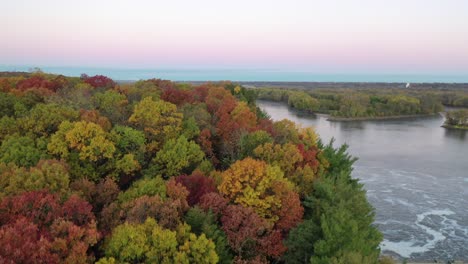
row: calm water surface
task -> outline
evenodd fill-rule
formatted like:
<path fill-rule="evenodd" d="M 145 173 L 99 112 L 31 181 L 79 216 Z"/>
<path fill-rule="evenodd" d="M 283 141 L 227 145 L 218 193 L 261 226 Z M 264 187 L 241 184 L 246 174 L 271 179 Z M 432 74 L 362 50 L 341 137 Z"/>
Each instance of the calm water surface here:
<path fill-rule="evenodd" d="M 347 143 L 351 154 L 359 158 L 354 167 L 353 176 L 359 178 L 366 188 L 369 201 L 376 209 L 376 224 L 383 233 L 385 238 L 380 247 L 384 253 L 413 260 L 468 260 L 468 132 L 448 130 L 440 127 L 444 120 L 442 116 L 404 120 L 343 122 L 328 122 L 324 116 L 312 117 L 308 115 L 301 115 L 281 103 L 258 101 L 258 105 L 272 116 L 273 120 L 289 119 L 305 126 L 313 126 L 325 142 L 335 137 L 337 144 Z"/>

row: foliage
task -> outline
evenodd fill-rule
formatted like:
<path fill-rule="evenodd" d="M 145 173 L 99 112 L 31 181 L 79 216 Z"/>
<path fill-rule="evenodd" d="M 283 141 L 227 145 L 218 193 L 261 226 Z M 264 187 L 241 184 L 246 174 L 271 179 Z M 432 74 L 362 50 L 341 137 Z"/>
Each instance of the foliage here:
<path fill-rule="evenodd" d="M 361 90 L 307 90 L 249 89 L 231 82 L 208 83 L 196 86 L 157 79 L 118 84 L 104 76 L 64 77 L 38 71 L 33 73 L 0 74 L 0 263 L 92 263 L 99 257 L 98 263 L 303 263 L 377 263 L 381 234 L 372 226 L 373 210 L 367 201 L 361 184 L 350 176 L 355 159 L 348 154 L 346 146 L 335 148 L 332 142 L 323 145 L 313 128 L 303 128 L 288 120 L 274 121 L 254 104 L 257 96 L 285 102 L 300 110 L 326 112 L 336 116 L 384 116 L 393 114 L 432 113 L 440 110 L 440 101 L 448 105 L 465 104 L 462 91 L 402 92 L 392 93 Z"/>
<path fill-rule="evenodd" d="M 5 117 L 0 118 L 0 141 L 3 141 L 7 137 L 19 132 L 19 127 L 16 121 L 16 119 L 8 116 L 3 116 Z"/>
<path fill-rule="evenodd" d="M 204 175 L 199 171 L 195 171 L 190 175 L 181 175 L 175 178 L 176 182 L 181 183 L 189 192 L 187 199 L 188 205 L 193 206 L 199 203 L 202 196 L 208 193 L 215 192 L 216 190 L 216 186 L 213 179 L 208 177 Z"/>
<path fill-rule="evenodd" d="M 442 110 L 442 104 L 454 106 L 459 105 L 468 105 L 464 103 L 463 98 L 468 98 L 464 93 L 457 94 L 456 99 L 448 92 L 442 92 L 437 89 L 416 90 L 390 89 L 378 89 L 373 88 L 363 89 L 358 88 L 344 89 L 335 88 L 331 89 L 323 88 L 310 90 L 294 89 L 270 88 L 261 88 L 256 90 L 260 99 L 283 102 L 294 108 L 304 111 L 313 112 L 326 113 L 338 118 L 375 118 L 393 116 L 420 115 L 421 114 L 434 114 Z"/>
<path fill-rule="evenodd" d="M 176 105 L 161 100 L 155 101 L 150 97 L 146 97 L 137 104 L 135 105 L 133 113 L 129 118 L 129 122 L 135 125 L 135 126 L 144 130 L 148 143 L 149 150 L 154 151 L 158 149 L 168 140 L 177 138 L 182 128 L 182 114 L 178 112 Z"/>
<path fill-rule="evenodd" d="M 376 260 L 380 253 L 379 244 L 382 238 L 378 230 L 372 225 L 374 214 L 373 209 L 367 201 L 365 195 L 362 185 L 355 182 L 349 183 L 349 175 L 345 172 L 339 175 L 335 178 L 324 178 L 317 182 L 314 192 L 314 195 L 306 200 L 306 206 L 313 210 L 313 214 L 312 218 L 320 225 L 321 236 L 314 244 L 313 248 L 314 254 L 311 260 L 315 263 L 329 263 L 335 259 L 339 259 L 349 254 L 372 260 Z"/>
<path fill-rule="evenodd" d="M 182 127 L 182 133 L 186 138 L 190 140 L 195 138 L 200 134 L 200 130 L 198 126 L 194 117 L 189 117 L 191 118 L 185 119 L 183 120 Z"/>
<path fill-rule="evenodd" d="M 279 166 L 283 172 L 287 175 L 291 175 L 295 170 L 299 163 L 303 161 L 303 157 L 299 151 L 299 150 L 294 144 L 288 143 L 283 145 L 270 143 L 266 143 L 266 144 L 258 146 L 254 151 L 254 156 L 260 159 L 265 161 L 269 164 Z"/>
<path fill-rule="evenodd" d="M 253 156 L 254 152 L 255 149 L 259 146 L 268 143 L 272 143 L 273 141 L 272 137 L 267 132 L 262 130 L 259 130 L 252 133 L 244 134 L 240 139 L 240 159 L 243 159 L 249 156 Z"/>
<path fill-rule="evenodd" d="M 222 174 L 222 181 L 218 188 L 219 192 L 233 202 L 244 206 L 253 208 L 258 215 L 274 222 L 279 219 L 277 214 L 281 208 L 281 197 L 291 189 L 292 185 L 283 176 L 283 174 L 279 167 L 267 165 L 265 162 L 255 160 L 251 158 L 247 158 L 243 160 L 235 162 L 231 167 Z"/>
<path fill-rule="evenodd" d="M 311 258 L 314 254 L 314 244 L 320 237 L 320 228 L 313 220 L 307 219 L 301 223 L 295 228 L 291 230 L 285 242 L 285 244 L 288 249 L 284 256 L 285 263 L 292 264 L 296 264 L 307 263 Z"/>
<path fill-rule="evenodd" d="M 461 110 L 451 111 L 450 111 L 446 113 L 446 120 L 444 124 L 444 125 L 449 127 L 464 128 L 468 128 L 468 110 L 464 109 Z"/>
<path fill-rule="evenodd" d="M 17 165 L 0 163 L 0 198 L 3 196 L 16 195 L 25 192 L 46 189 L 51 192 L 65 195 L 69 190 L 69 173 L 66 165 L 62 162 L 54 160 L 41 160 L 36 166 L 28 168 L 15 166 Z"/>
<path fill-rule="evenodd" d="M 29 192 L 3 199 L 0 204 L 0 246 L 0 259 L 10 262 L 24 262 L 33 260 L 51 263 L 84 263 L 92 260 L 92 256 L 87 254 L 88 248 L 96 244 L 99 238 L 99 233 L 97 232 L 95 218 L 91 211 L 91 206 L 86 202 L 75 196 L 69 198 L 62 203 L 57 196 L 48 193 L 44 191 Z"/>
<path fill-rule="evenodd" d="M 186 104 L 181 107 L 181 111 L 183 112 L 184 119 L 189 120 L 187 119 L 193 118 L 200 129 L 201 130 L 206 129 L 213 130 L 213 126 L 211 122 L 212 117 L 210 113 L 209 113 L 207 109 L 207 105 L 204 103 L 194 103 L 192 104 Z"/>
<path fill-rule="evenodd" d="M 300 138 L 298 130 L 297 132 L 297 127 L 295 123 L 289 120 L 285 119 L 273 123 L 274 137 L 275 144 L 276 143 L 281 144 L 290 143 L 297 144 L 300 142 Z"/>
<path fill-rule="evenodd" d="M 75 181 L 70 184 L 70 188 L 87 201 L 92 205 L 94 214 L 98 214 L 104 208 L 116 200 L 120 192 L 120 190 L 116 182 L 112 178 L 108 177 L 100 180 L 97 184 L 93 182 L 83 178 Z"/>
<path fill-rule="evenodd" d="M 161 197 L 166 197 L 166 186 L 164 180 L 159 176 L 151 178 L 144 178 L 134 182 L 130 188 L 124 192 L 120 193 L 118 198 L 120 202 L 124 202 L 132 200 L 136 198 L 141 197 L 146 195 L 151 196 L 158 195 Z"/>
<path fill-rule="evenodd" d="M 31 110 L 28 115 L 19 119 L 18 122 L 24 131 L 32 132 L 36 137 L 49 136 L 56 132 L 59 126 L 63 121 L 72 120 L 76 120 L 78 117 L 78 112 L 74 110 L 69 107 L 56 104 L 42 104 L 42 103 L 34 106 Z"/>
<path fill-rule="evenodd" d="M 353 157 L 347 152 L 348 148 L 348 145 L 344 144 L 337 148 L 333 146 L 334 142 L 333 138 L 327 145 L 323 145 L 323 143 L 319 141 L 319 146 L 322 150 L 322 154 L 327 161 L 327 165 L 329 167 L 326 173 L 327 177 L 335 177 L 344 173 L 350 177 L 352 170 L 352 165 L 357 161 L 357 157 Z"/>
<path fill-rule="evenodd" d="M 163 147 L 156 155 L 152 162 L 156 166 L 158 171 L 166 178 L 177 175 L 184 172 L 190 172 L 202 161 L 204 154 L 196 143 L 192 141 L 188 141 L 183 135 L 176 139 L 170 139 L 165 143 Z"/>
<path fill-rule="evenodd" d="M 299 110 L 304 110 L 314 112 L 318 110 L 319 108 L 319 104 L 320 104 L 318 100 L 312 97 L 308 94 L 304 92 L 295 92 L 290 94 L 288 97 L 288 105 Z"/>
<path fill-rule="evenodd" d="M 9 136 L 1 143 L 0 148 L 0 162 L 9 163 L 11 162 L 19 166 L 30 167 L 34 165 L 38 162 L 41 157 L 46 157 L 45 151 L 41 150 L 37 145 L 34 139 L 27 136 L 20 136 L 17 134 Z"/>
<path fill-rule="evenodd" d="M 91 122 L 81 121 L 72 123 L 65 121 L 59 126 L 59 130 L 51 137 L 51 140 L 47 147 L 50 153 L 57 157 L 67 160 L 72 167 L 72 175 L 76 178 L 87 176 L 91 179 L 96 180 L 103 176 L 99 169 L 105 169 L 105 162 L 113 158 L 115 150 L 115 145 L 110 139 L 109 133 L 105 132 L 101 126 Z"/>
<path fill-rule="evenodd" d="M 102 93 L 98 93 L 94 94 L 94 100 L 96 107 L 104 116 L 108 117 L 111 121 L 116 122 L 122 122 L 128 118 L 127 113 L 127 109 L 128 101 L 125 95 L 113 90 L 108 90 Z"/>
<path fill-rule="evenodd" d="M 107 117 L 101 115 L 99 111 L 95 110 L 89 110 L 81 109 L 80 112 L 80 120 L 83 121 L 97 124 L 98 125 L 105 131 L 107 132 L 111 129 L 112 125 L 110 121 Z"/>
<path fill-rule="evenodd" d="M 116 152 L 117 156 L 122 157 L 126 155 L 131 154 L 134 156 L 134 160 L 138 162 L 138 164 L 142 165 L 146 163 L 145 157 L 146 149 L 145 140 L 145 136 L 143 132 L 127 126 L 115 125 L 110 132 L 110 136 L 116 147 Z"/>
<path fill-rule="evenodd" d="M 82 78 L 84 82 L 90 85 L 95 88 L 103 87 L 106 88 L 110 88 L 114 86 L 115 84 L 115 82 L 111 79 L 105 76 L 101 75 L 96 75 L 91 77 L 85 74 L 82 74 L 81 76 L 81 80 Z"/>
<path fill-rule="evenodd" d="M 49 151 L 53 154 L 57 154 L 62 158 L 67 158 L 72 151 L 77 151 L 81 160 L 97 161 L 98 159 L 111 158 L 115 150 L 114 144 L 109 140 L 106 132 L 98 125 L 94 123 L 83 121 L 72 123 L 65 121 L 59 126 L 59 130 L 51 137 L 51 142 L 48 146 Z"/>
<path fill-rule="evenodd" d="M 149 217 L 154 218 L 159 224 L 161 226 L 165 228 L 174 229 L 180 224 L 183 211 L 181 203 L 176 200 L 168 199 L 163 200 L 160 196 L 147 196 L 145 195 L 132 200 L 121 205 L 121 207 L 126 221 L 132 223 L 142 223 Z"/>
<path fill-rule="evenodd" d="M 211 212 L 205 212 L 197 207 L 192 207 L 187 213 L 185 217 L 186 223 L 190 225 L 193 232 L 197 235 L 205 234 L 207 238 L 212 240 L 215 244 L 215 249 L 217 254 L 219 258 L 219 263 L 226 263 L 224 264 L 232 263 L 233 259 L 232 253 L 230 249 L 226 235 L 216 223 L 215 215 Z"/>
<path fill-rule="evenodd" d="M 264 258 L 268 257 L 277 258 L 282 255 L 286 249 L 282 243 L 282 238 L 280 232 L 272 229 L 269 222 L 259 216 L 250 208 L 244 207 L 240 205 L 229 205 L 224 211 L 221 219 L 222 223 L 222 227 L 228 238 L 229 243 L 234 252 L 236 252 L 241 259 L 248 260 L 259 256 Z"/>
<path fill-rule="evenodd" d="M 166 229 L 160 227 L 154 219 L 149 218 L 142 224 L 134 224 L 126 223 L 115 228 L 106 246 L 106 256 L 114 258 L 119 262 L 159 263 L 217 263 L 218 259 L 213 242 L 207 239 L 205 235 L 196 236 L 195 234 L 187 232 L 186 226 L 180 225 L 177 231 L 173 231 Z"/>

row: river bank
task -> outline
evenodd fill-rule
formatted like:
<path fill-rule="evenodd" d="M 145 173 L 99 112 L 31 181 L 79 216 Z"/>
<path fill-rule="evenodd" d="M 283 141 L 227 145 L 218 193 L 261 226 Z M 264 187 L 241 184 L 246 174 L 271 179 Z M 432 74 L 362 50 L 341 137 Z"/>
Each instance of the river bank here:
<path fill-rule="evenodd" d="M 336 122 L 342 122 L 365 121 L 373 121 L 396 120 L 403 120 L 407 119 L 418 118 L 433 117 L 439 115 L 444 115 L 441 113 L 424 114 L 402 115 L 383 116 L 363 117 L 345 117 L 333 116 L 329 114 L 325 113 L 318 112 L 314 112 L 307 110 L 300 110 L 293 107 L 283 102 L 273 101 L 271 100 L 261 99 L 257 101 L 263 102 L 261 101 L 268 102 L 279 103 L 283 104 L 292 110 L 302 115 L 321 116 L 325 117 L 327 121 Z"/>
<path fill-rule="evenodd" d="M 425 263 L 446 263 L 450 260 L 464 261 L 459 263 L 468 263 L 468 211 L 465 210 L 468 197 L 468 184 L 466 156 L 468 155 L 468 132 L 441 128 L 445 118 L 441 114 L 430 118 L 417 118 L 380 121 L 332 122 L 326 120 L 328 116 L 320 114 L 313 116 L 291 108 L 283 103 L 258 100 L 256 104 L 275 120 L 289 119 L 303 126 L 312 126 L 320 136 L 321 141 L 327 143 L 334 137 L 336 145 L 349 144 L 349 154 L 360 158 L 353 167 L 353 176 L 359 179 L 367 191 L 367 197 L 376 210 L 376 225 L 385 237 L 381 245 L 383 254 L 392 256 L 400 264 L 405 258 L 408 263 L 420 264 Z"/>
<path fill-rule="evenodd" d="M 468 127 L 464 126 L 459 126 L 445 125 L 440 126 L 447 129 L 463 130 L 468 130 Z"/>
<path fill-rule="evenodd" d="M 343 122 L 362 121 L 369 121 L 390 120 L 396 120 L 405 119 L 418 118 L 431 117 L 436 116 L 441 114 L 439 113 L 436 113 L 432 114 L 427 114 L 407 115 L 388 116 L 372 117 L 337 117 L 329 116 L 326 121 L 339 122 Z"/>

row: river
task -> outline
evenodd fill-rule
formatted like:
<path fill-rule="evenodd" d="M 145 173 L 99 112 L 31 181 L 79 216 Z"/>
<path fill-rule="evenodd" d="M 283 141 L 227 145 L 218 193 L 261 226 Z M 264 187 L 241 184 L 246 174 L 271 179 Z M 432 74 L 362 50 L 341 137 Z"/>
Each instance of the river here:
<path fill-rule="evenodd" d="M 375 223 L 384 235 L 384 239 L 381 245 L 382 253 L 414 261 L 455 260 L 468 260 L 468 132 L 449 130 L 440 127 L 444 121 L 443 116 L 426 117 L 403 120 L 336 122 L 328 122 L 325 116 L 302 115 L 282 103 L 258 101 L 258 106 L 265 110 L 274 120 L 288 119 L 305 126 L 313 126 L 325 143 L 335 137 L 337 146 L 345 143 L 349 145 L 349 153 L 360 159 L 354 164 L 353 177 L 359 178 L 364 184 L 369 202 L 375 207 L 376 213 Z"/>

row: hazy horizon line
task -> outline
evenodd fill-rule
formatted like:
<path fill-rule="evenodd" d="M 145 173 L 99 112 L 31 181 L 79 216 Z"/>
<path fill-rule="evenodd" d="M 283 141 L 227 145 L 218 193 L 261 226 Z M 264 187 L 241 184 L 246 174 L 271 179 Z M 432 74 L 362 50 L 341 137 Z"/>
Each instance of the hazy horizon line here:
<path fill-rule="evenodd" d="M 418 72 L 411 73 L 405 72 L 400 73 L 396 72 L 333 72 L 319 71 L 304 69 L 291 69 L 250 67 L 206 67 L 182 66 L 178 67 L 174 66 L 158 67 L 124 67 L 102 66 L 58 66 L 36 65 L 16 65 L 0 64 L 0 71 L 23 72 L 29 72 L 35 69 L 39 69 L 47 73 L 56 74 L 61 74 L 69 76 L 79 76 L 83 73 L 91 75 L 101 74 L 120 81 L 133 81 L 152 78 L 161 78 L 176 81 L 219 81 L 226 80 L 248 82 L 371 82 L 404 83 L 408 82 L 417 83 L 468 83 L 468 74 L 458 73 L 440 73 Z"/>

